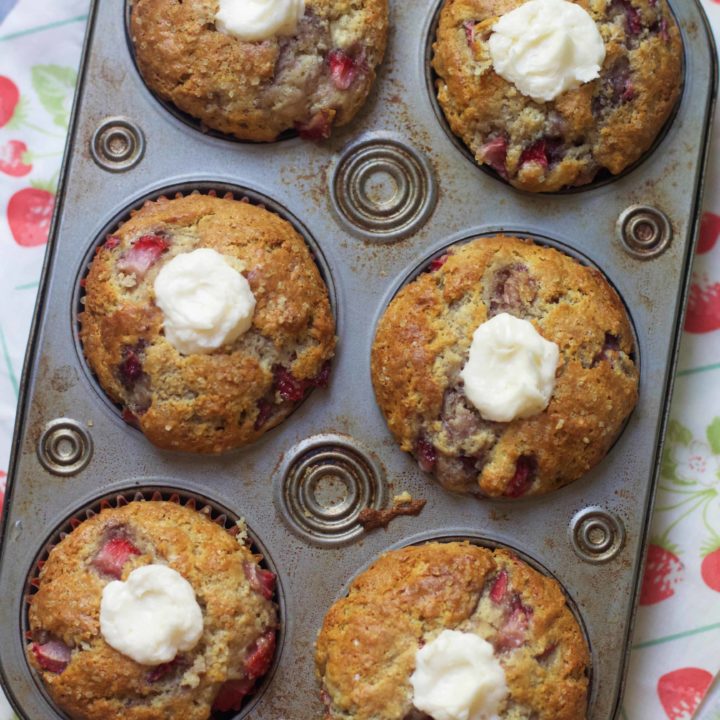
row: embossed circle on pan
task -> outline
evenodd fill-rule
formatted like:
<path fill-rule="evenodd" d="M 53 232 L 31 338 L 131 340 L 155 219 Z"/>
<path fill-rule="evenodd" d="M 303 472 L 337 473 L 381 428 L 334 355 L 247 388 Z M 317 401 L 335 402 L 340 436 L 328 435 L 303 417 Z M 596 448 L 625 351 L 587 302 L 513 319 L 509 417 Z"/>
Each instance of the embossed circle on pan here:
<path fill-rule="evenodd" d="M 139 80 L 156 102 L 163 107 L 166 112 L 181 123 L 191 128 L 204 136 L 212 137 L 232 143 L 243 144 L 272 144 L 248 140 L 243 140 L 234 136 L 207 127 L 197 118 L 183 111 L 172 103 L 160 97 L 147 85 L 138 65 L 130 28 L 130 19 L 132 7 L 132 0 L 125 0 L 124 25 L 127 48 Z M 272 143 L 280 142 L 298 137 L 298 131 L 289 129 L 280 134 Z"/>
<path fill-rule="evenodd" d="M 437 75 L 432 66 L 433 51 L 432 46 L 435 41 L 441 12 L 446 0 L 440 0 L 427 26 L 423 59 L 426 90 L 434 113 L 439 124 L 453 145 L 478 169 L 513 190 L 528 195 L 556 195 L 582 193 L 602 187 L 627 176 L 645 162 L 661 145 L 673 124 L 683 100 L 686 85 L 685 75 L 688 64 L 685 56 L 686 36 L 669 2 L 668 7 L 681 33 L 682 47 L 681 92 L 675 105 L 650 146 L 640 158 L 616 175 L 604 168 L 600 169 L 592 181 L 586 185 L 563 188 L 557 191 L 533 193 L 514 187 L 494 170 L 486 164 L 479 165 L 472 152 L 462 139 L 453 132 L 437 98 Z"/>
<path fill-rule="evenodd" d="M 576 554 L 584 561 L 596 564 L 608 562 L 617 556 L 624 546 L 625 542 L 625 529 L 623 523 L 615 514 L 600 507 L 593 506 L 584 509 L 577 513 L 571 521 L 569 531 L 571 544 Z"/>
<path fill-rule="evenodd" d="M 111 117 L 105 119 L 94 132 L 90 145 L 92 157 L 99 166 L 111 172 L 122 172 L 130 169 L 139 163 L 143 157 L 145 149 L 145 141 L 143 133 L 139 126 L 127 118 L 119 117 Z"/>
<path fill-rule="evenodd" d="M 68 418 L 58 418 L 47 423 L 38 443 L 37 449 L 38 459 L 45 469 L 53 474 L 61 476 L 71 476 L 81 471 L 89 462 L 92 456 L 93 448 L 92 439 L 88 430 L 75 420 Z"/>
<path fill-rule="evenodd" d="M 441 267 L 450 249 L 454 246 L 462 245 L 474 240 L 501 235 L 529 240 L 541 246 L 549 247 L 563 253 L 581 264 L 597 271 L 614 291 L 620 300 L 629 323 L 633 341 L 633 352 L 629 355 L 638 370 L 638 389 L 641 384 L 640 378 L 642 371 L 639 339 L 632 314 L 621 292 L 598 264 L 576 249 L 558 240 L 522 229 L 515 229 L 509 227 L 494 229 L 485 228 L 447 240 L 406 271 L 399 274 L 398 279 L 385 297 L 374 320 L 373 342 L 380 321 L 392 301 L 403 288 L 421 275 Z M 609 455 L 622 436 L 634 412 L 634 408 L 618 432 L 616 438 L 608 449 L 605 458 Z M 491 498 L 493 502 L 516 504 L 527 500 L 523 498 L 512 498 L 500 496 Z M 474 497 L 483 498 L 483 495 L 475 494 Z M 582 481 L 581 477 L 573 482 Z"/>
<path fill-rule="evenodd" d="M 443 531 L 434 530 L 424 531 L 407 537 L 383 550 L 383 554 L 411 546 L 417 546 L 432 542 L 448 543 L 466 541 L 473 545 L 490 550 L 503 549 L 511 552 L 533 569 L 556 582 L 562 591 L 567 605 L 577 623 L 590 654 L 590 662 L 588 668 L 588 718 L 592 716 L 597 692 L 597 678 L 593 670 L 595 664 L 593 647 L 585 620 L 576 602 L 558 577 L 536 558 L 514 546 L 480 534 L 473 530 L 462 528 L 451 527 Z M 347 596 L 354 581 L 377 561 L 380 556 L 374 556 L 352 574 L 346 583 L 335 597 L 333 603 Z"/>
<path fill-rule="evenodd" d="M 300 536 L 318 545 L 337 545 L 353 540 L 363 533 L 363 528 L 359 521 L 360 512 L 365 508 L 378 509 L 384 506 L 387 494 L 384 470 L 378 461 L 347 436 L 332 434 L 324 434 L 305 439 L 287 452 L 276 479 L 275 496 L 276 505 L 286 523 Z"/>
<path fill-rule="evenodd" d="M 438 199 L 436 185 L 430 165 L 422 155 L 406 144 L 392 137 L 373 136 L 359 139 L 344 148 L 331 176 L 330 186 L 332 206 L 338 221 L 357 237 L 377 242 L 389 242 L 401 239 L 414 233 L 428 220 Z"/>
<path fill-rule="evenodd" d="M 215 501 L 196 493 L 163 485 L 150 485 L 143 487 L 135 487 L 106 494 L 78 508 L 52 532 L 35 556 L 24 587 L 24 607 L 21 619 L 21 640 L 23 648 L 31 638 L 28 609 L 39 584 L 39 574 L 52 548 L 86 520 L 107 508 L 124 506 L 133 501 L 169 501 L 194 509 L 205 515 L 241 542 L 241 533 L 246 533 L 246 543 L 253 552 L 262 556 L 261 567 L 274 573 L 276 577 L 276 588 L 273 599 L 278 608 L 278 624 L 276 649 L 272 664 L 258 685 L 248 697 L 240 711 L 212 713 L 211 720 L 241 720 L 251 713 L 272 681 L 282 653 L 285 639 L 286 600 L 277 566 L 256 533 L 237 514 Z M 37 688 L 51 707 L 56 708 L 42 681 L 28 664 L 28 668 Z M 67 717 L 60 710 L 56 710 L 58 717 Z"/>
<path fill-rule="evenodd" d="M 159 188 L 132 201 L 114 214 L 93 239 L 77 271 L 70 316 L 71 330 L 79 363 L 96 395 L 111 414 L 134 432 L 140 432 L 129 421 L 123 418 L 123 409 L 112 401 L 100 386 L 85 357 L 79 333 L 80 328 L 79 315 L 83 309 L 84 288 L 83 283 L 98 247 L 120 226 L 130 218 L 133 211 L 140 210 L 146 202 L 153 201 L 164 196 L 169 198 L 197 193 L 221 196 L 231 195 L 236 200 L 246 201 L 266 209 L 287 221 L 301 237 L 307 246 L 327 289 L 331 310 L 337 328 L 340 309 L 337 300 L 337 293 L 332 272 L 319 244 L 301 221 L 281 204 L 259 192 L 252 189 L 223 182 L 197 181 L 181 183 Z M 312 388 L 295 407 L 290 415 L 312 394 Z"/>

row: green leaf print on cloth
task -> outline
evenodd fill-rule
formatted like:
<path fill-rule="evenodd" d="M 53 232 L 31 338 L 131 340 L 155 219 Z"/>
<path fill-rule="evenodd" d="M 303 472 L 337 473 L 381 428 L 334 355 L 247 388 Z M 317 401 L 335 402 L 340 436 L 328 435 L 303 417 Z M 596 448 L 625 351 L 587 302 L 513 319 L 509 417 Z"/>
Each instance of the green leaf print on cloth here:
<path fill-rule="evenodd" d="M 54 124 L 64 129 L 68 127 L 70 112 L 70 107 L 74 91 L 76 79 L 76 72 L 73 68 L 54 65 L 36 65 L 31 69 L 32 84 L 45 110 L 51 114 Z"/>

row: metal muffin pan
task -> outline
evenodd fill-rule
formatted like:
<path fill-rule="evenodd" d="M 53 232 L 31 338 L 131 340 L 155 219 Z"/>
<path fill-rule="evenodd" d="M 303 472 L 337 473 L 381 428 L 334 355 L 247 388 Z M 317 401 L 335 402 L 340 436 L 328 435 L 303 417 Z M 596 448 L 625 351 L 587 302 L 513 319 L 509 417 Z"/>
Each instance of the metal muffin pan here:
<path fill-rule="evenodd" d="M 412 4 L 391 1 L 391 35 L 388 51 L 372 95 L 356 119 L 320 146 L 294 138 L 260 146 L 201 133 L 167 110 L 144 85 L 123 37 L 125 0 L 105 0 L 92 5 L 75 110 L 23 382 L 6 498 L 0 566 L 0 668 L 3 684 L 18 714 L 27 720 L 64 717 L 48 702 L 24 656 L 25 585 L 52 534 L 79 510 L 113 494 L 161 486 L 209 499 L 244 519 L 277 568 L 283 601 L 283 642 L 274 677 L 258 695 L 251 716 L 260 720 L 306 720 L 323 714 L 313 665 L 313 644 L 326 611 L 356 575 L 384 550 L 428 537 L 459 537 L 512 547 L 560 580 L 584 627 L 592 652 L 590 720 L 612 720 L 618 713 L 647 531 L 698 222 L 709 130 L 716 91 L 716 54 L 703 12 L 694 0 L 673 1 L 685 44 L 685 86 L 678 112 L 657 147 L 630 173 L 577 193 L 532 195 L 513 190 L 470 163 L 439 122 L 427 84 L 426 51 L 438 0 Z M 639 403 L 609 455 L 584 478 L 550 495 L 516 501 L 482 500 L 449 494 L 425 476 L 392 439 L 373 397 L 369 364 L 375 325 L 394 292 L 423 262 L 454 242 L 501 229 L 557 243 L 601 269 L 626 303 L 636 332 L 641 373 Z M 77 285 L 92 249 L 110 225 L 146 196 L 209 186 L 240 186 L 252 197 L 262 195 L 302 224 L 316 244 L 335 291 L 338 347 L 328 390 L 315 390 L 291 416 L 250 447 L 214 457 L 160 451 L 121 419 L 113 405 L 101 397 L 77 350 Z M 403 489 L 428 502 L 419 518 L 397 518 L 386 531 L 360 532 L 355 515 L 360 503 L 381 506 Z"/>

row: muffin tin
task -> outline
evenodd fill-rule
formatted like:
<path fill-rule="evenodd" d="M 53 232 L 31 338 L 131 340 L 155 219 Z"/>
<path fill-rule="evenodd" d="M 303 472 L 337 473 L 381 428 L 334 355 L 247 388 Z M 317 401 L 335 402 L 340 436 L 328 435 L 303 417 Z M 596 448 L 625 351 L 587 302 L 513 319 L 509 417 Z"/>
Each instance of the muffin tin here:
<path fill-rule="evenodd" d="M 267 145 L 245 144 L 202 132 L 168 111 L 145 87 L 122 35 L 126 9 L 124 0 L 93 2 L 69 143 L 23 381 L 6 500 L 0 573 L 0 671 L 10 699 L 21 718 L 61 718 L 36 681 L 24 655 L 25 590 L 38 558 L 59 528 L 105 497 L 157 488 L 204 500 L 243 518 L 279 575 L 284 638 L 273 677 L 238 715 L 265 720 L 303 720 L 323 714 L 313 664 L 313 643 L 325 612 L 355 576 L 387 548 L 437 538 L 468 538 L 489 546 L 506 545 L 559 580 L 588 635 L 592 658 L 589 720 L 609 720 L 618 714 L 637 594 L 695 238 L 716 86 L 716 54 L 703 12 L 694 0 L 673 2 L 685 45 L 685 85 L 678 111 L 661 140 L 631 172 L 573 193 L 534 196 L 511 189 L 470 162 L 443 128 L 428 87 L 427 49 L 438 0 L 411 5 L 391 1 L 392 38 L 373 93 L 355 121 L 320 146 L 293 138 Z M 394 293 L 411 275 L 453 242 L 500 230 L 546 241 L 599 267 L 624 300 L 637 334 L 640 380 L 639 403 L 609 455 L 583 479 L 545 496 L 515 501 L 481 500 L 449 494 L 424 475 L 392 439 L 374 400 L 369 373 L 370 349 L 377 321 Z M 251 446 L 214 458 L 157 450 L 123 420 L 87 370 L 77 340 L 78 286 L 93 248 L 110 228 L 147 197 L 212 188 L 272 200 L 272 208 L 302 224 L 333 293 L 339 343 L 328 390 L 315 390 L 291 417 Z M 363 532 L 357 516 L 362 506 L 382 507 L 403 490 L 428 501 L 419 517 L 399 517 L 384 531 Z"/>

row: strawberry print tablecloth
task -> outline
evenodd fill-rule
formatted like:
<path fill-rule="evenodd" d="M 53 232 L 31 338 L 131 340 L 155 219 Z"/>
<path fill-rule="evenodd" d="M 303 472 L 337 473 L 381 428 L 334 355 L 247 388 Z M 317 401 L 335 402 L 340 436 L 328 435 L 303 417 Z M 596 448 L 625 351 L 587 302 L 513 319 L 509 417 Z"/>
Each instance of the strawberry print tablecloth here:
<path fill-rule="evenodd" d="M 720 667 L 720 164 L 715 150 L 711 161 L 700 240 L 695 263 L 666 451 L 663 460 L 647 567 L 634 639 L 622 720 L 681 720 L 691 717 Z M 0 0 L 0 503 L 8 465 L 19 380 L 52 211 L 88 9 L 88 0 L 18 0 Z M 720 720 L 720 689 L 703 703 L 702 720 Z M 702 0 L 718 39 L 720 35 L 720 0 Z M 0 692 L 0 720 L 10 720 L 14 715 Z M 715 122 L 714 148 L 720 148 L 720 122 Z"/>

